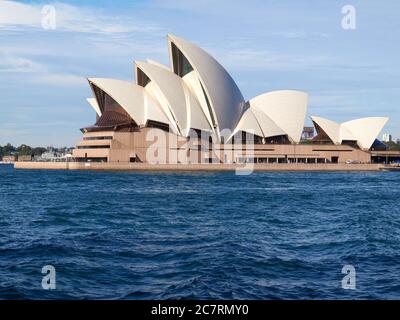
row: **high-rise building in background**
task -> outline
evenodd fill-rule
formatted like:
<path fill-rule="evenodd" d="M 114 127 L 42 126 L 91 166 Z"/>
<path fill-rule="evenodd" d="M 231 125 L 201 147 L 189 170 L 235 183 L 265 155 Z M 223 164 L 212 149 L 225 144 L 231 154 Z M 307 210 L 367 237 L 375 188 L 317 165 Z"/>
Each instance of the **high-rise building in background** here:
<path fill-rule="evenodd" d="M 392 136 L 392 135 L 388 133 L 384 133 L 382 137 L 382 141 L 385 142 L 391 142 L 393 141 Z"/>

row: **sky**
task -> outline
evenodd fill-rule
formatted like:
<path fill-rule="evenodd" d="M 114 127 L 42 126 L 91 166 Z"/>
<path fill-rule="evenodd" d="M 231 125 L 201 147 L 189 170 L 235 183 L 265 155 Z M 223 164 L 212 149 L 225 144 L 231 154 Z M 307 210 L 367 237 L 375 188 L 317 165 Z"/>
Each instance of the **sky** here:
<path fill-rule="evenodd" d="M 234 78 L 246 100 L 268 91 L 283 89 L 303 90 L 309 93 L 308 116 L 315 115 L 341 122 L 365 116 L 388 116 L 390 119 L 383 132 L 389 132 L 395 137 L 400 137 L 400 1 L 354 0 L 338 1 L 304 0 L 208 0 L 88 1 L 68 0 L 57 2 L 35 1 L 0 1 L 0 146 L 9 142 L 15 145 L 26 144 L 34 146 L 74 146 L 81 137 L 80 128 L 91 125 L 95 122 L 95 113 L 85 100 L 92 95 L 86 77 L 107 77 L 129 80 L 134 80 L 133 61 L 149 58 L 169 65 L 166 35 L 171 33 L 196 43 L 217 59 Z M 342 7 L 351 4 L 355 10 L 355 29 L 344 29 Z M 46 4 L 55 7 L 55 28 L 49 28 L 43 18 L 47 17 Z"/>

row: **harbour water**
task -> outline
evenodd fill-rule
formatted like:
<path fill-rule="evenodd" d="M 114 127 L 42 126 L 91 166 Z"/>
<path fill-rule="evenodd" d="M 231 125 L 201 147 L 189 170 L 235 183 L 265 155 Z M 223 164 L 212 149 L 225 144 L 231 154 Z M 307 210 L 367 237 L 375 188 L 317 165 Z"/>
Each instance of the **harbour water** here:
<path fill-rule="evenodd" d="M 9 165 L 1 165 L 0 170 L 0 299 L 400 299 L 400 174 L 396 172 L 274 172 L 257 172 L 247 176 L 237 176 L 232 172 L 201 172 L 157 173 L 15 170 Z M 56 269 L 56 290 L 42 289 L 42 268 L 50 264 Z M 349 264 L 355 268 L 356 289 L 342 289 L 342 267 Z"/>

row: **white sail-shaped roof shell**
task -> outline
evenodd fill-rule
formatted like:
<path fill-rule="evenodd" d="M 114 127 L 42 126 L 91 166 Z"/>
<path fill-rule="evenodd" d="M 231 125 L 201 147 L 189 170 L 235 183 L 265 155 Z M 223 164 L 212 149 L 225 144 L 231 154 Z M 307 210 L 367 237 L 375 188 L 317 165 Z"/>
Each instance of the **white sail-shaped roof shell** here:
<path fill-rule="evenodd" d="M 213 128 L 213 123 L 212 119 L 213 117 L 210 112 L 208 108 L 206 99 L 203 93 L 203 92 L 200 80 L 197 75 L 194 71 L 187 74 L 182 78 L 185 83 L 189 89 L 197 99 L 199 103 L 204 114 L 205 115 L 210 127 Z"/>
<path fill-rule="evenodd" d="M 173 122 L 179 133 L 183 135 L 183 129 L 187 127 L 187 117 L 185 96 L 178 77 L 171 72 L 166 70 L 165 69 L 150 63 L 139 61 L 135 61 L 135 65 L 136 79 L 138 79 L 137 67 L 152 81 L 147 85 L 150 91 L 162 106 L 165 113 L 170 113 L 169 119 Z"/>
<path fill-rule="evenodd" d="M 265 138 L 283 135 L 286 135 L 287 133 L 262 111 L 256 108 L 251 108 L 252 111 L 260 126 L 262 131 Z"/>
<path fill-rule="evenodd" d="M 342 140 L 341 133 L 341 125 L 338 123 L 331 120 L 315 116 L 311 116 L 311 120 L 321 128 L 327 135 L 332 141 L 333 143 L 338 145 L 341 144 Z M 347 132 L 347 139 L 344 140 L 355 140 L 349 132 Z"/>
<path fill-rule="evenodd" d="M 257 96 L 249 101 L 250 107 L 261 111 L 270 119 L 275 123 L 275 125 L 283 130 L 293 142 L 298 143 L 300 142 L 301 136 L 303 131 L 305 118 L 307 110 L 308 96 L 305 92 L 289 90 L 282 90 L 278 91 L 273 91 Z"/>
<path fill-rule="evenodd" d="M 353 135 L 353 133 L 347 129 L 347 128 L 342 125 L 340 125 L 340 133 L 339 131 L 340 139 L 340 143 L 345 140 L 350 140 L 357 141 L 357 137 Z"/>
<path fill-rule="evenodd" d="M 358 144 L 361 149 L 369 149 L 389 119 L 386 117 L 368 117 L 366 118 L 362 118 L 342 123 L 342 128 L 348 130 L 356 139 Z"/>
<path fill-rule="evenodd" d="M 157 61 L 150 59 L 146 59 L 146 62 L 150 64 L 152 64 L 161 68 L 163 68 L 168 71 L 170 71 L 170 68 L 167 66 Z"/>
<path fill-rule="evenodd" d="M 100 117 L 102 114 L 101 110 L 100 109 L 99 104 L 97 102 L 96 98 L 88 98 L 86 99 L 87 101 L 92 107 L 95 111 L 98 116 Z"/>
<path fill-rule="evenodd" d="M 151 120 L 163 123 L 170 124 L 167 118 L 156 101 L 149 96 L 145 91 L 143 87 L 137 85 L 133 82 L 106 78 L 89 78 L 89 83 L 99 88 L 113 98 L 129 115 L 138 125 L 146 126 L 148 120 Z M 95 104 L 99 105 L 98 100 Z"/>
<path fill-rule="evenodd" d="M 286 132 L 282 129 L 264 113 L 256 108 L 250 108 L 245 111 L 240 120 L 238 124 L 232 134 L 233 137 L 237 132 L 242 131 L 254 134 L 264 138 L 272 137 L 282 135 L 286 135 Z"/>
<path fill-rule="evenodd" d="M 183 81 L 182 83 L 184 90 L 187 105 L 188 119 L 188 124 L 187 128 L 188 130 L 192 128 L 210 132 L 213 130 L 205 115 L 197 99 L 186 86 Z M 185 134 L 188 135 L 189 131 Z"/>
<path fill-rule="evenodd" d="M 157 101 L 164 114 L 166 115 L 169 126 L 172 132 L 176 134 L 180 135 L 181 133 L 176 120 L 169 106 L 169 103 L 165 96 L 161 91 L 160 89 L 154 81 L 151 81 L 151 82 L 147 84 L 145 88 L 144 88 L 148 95 L 152 97 L 153 99 Z"/>
<path fill-rule="evenodd" d="M 346 140 L 355 140 L 360 148 L 366 150 L 370 148 L 388 120 L 386 117 L 370 117 L 357 119 L 339 124 L 333 121 L 319 117 L 313 116 L 311 118 L 313 122 L 317 124 L 328 136 L 335 144 L 340 144 Z"/>
<path fill-rule="evenodd" d="M 248 108 L 244 113 L 241 118 L 238 124 L 232 133 L 231 137 L 235 135 L 238 132 L 242 131 L 251 133 L 259 136 L 264 137 L 264 134 L 251 108 Z"/>
<path fill-rule="evenodd" d="M 153 62 L 146 62 L 136 61 L 135 64 L 136 75 L 138 67 L 151 81 L 144 87 L 151 92 L 159 101 L 164 111 L 170 114 L 169 118 L 182 136 L 187 136 L 190 128 L 192 128 L 210 131 L 211 129 L 207 120 L 197 100 L 196 99 L 187 87 L 182 79 L 174 73 L 159 65 Z"/>
<path fill-rule="evenodd" d="M 228 129 L 233 131 L 237 124 L 244 109 L 244 99 L 238 87 L 232 78 L 228 73 L 215 59 L 202 49 L 194 44 L 173 35 L 169 34 L 168 41 L 170 50 L 171 64 L 173 65 L 172 51 L 171 44 L 173 43 L 183 54 L 189 62 L 201 83 L 208 98 L 216 124 L 219 130 Z M 204 94 L 198 90 L 195 93 L 198 97 Z"/>
<path fill-rule="evenodd" d="M 146 125 L 149 120 L 155 121 L 166 124 L 170 125 L 169 121 L 166 115 L 163 111 L 160 105 L 144 90 L 143 89 L 144 93 L 143 95 L 144 97 L 144 107 L 145 113 Z M 137 86 L 141 88 L 143 87 Z"/>

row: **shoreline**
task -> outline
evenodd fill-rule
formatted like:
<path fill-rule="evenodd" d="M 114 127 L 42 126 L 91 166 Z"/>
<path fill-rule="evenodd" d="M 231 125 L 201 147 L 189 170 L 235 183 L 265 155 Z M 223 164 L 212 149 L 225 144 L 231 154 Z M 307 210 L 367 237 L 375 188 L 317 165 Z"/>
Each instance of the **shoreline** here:
<path fill-rule="evenodd" d="M 382 164 L 347 164 L 343 163 L 331 164 L 282 163 L 256 164 L 246 166 L 243 164 L 157 164 L 135 163 L 105 163 L 71 162 L 14 162 L 14 169 L 41 170 L 84 170 L 107 171 L 168 171 L 172 172 L 185 171 L 236 171 L 240 172 L 251 171 L 380 171 L 387 167 Z"/>

